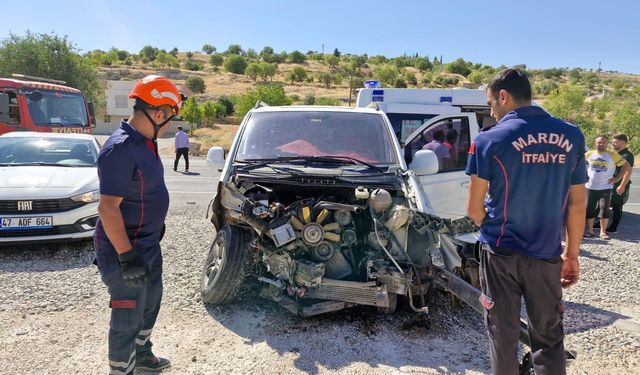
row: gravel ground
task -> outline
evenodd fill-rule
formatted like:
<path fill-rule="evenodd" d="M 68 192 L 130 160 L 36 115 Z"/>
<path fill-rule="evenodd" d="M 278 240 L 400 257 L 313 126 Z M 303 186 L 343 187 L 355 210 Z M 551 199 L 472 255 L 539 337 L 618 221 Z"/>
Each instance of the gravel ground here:
<path fill-rule="evenodd" d="M 405 374 L 489 374 L 486 339 L 481 318 L 468 307 L 457 307 L 452 312 L 444 295 L 432 294 L 430 328 L 425 324 L 402 329 L 412 315 L 403 310 L 390 316 L 377 316 L 368 309 L 355 309 L 304 320 L 292 316 L 275 304 L 258 298 L 251 289 L 246 288 L 246 296 L 236 303 L 222 308 L 203 306 L 198 289 L 201 264 L 212 238 L 211 225 L 204 217 L 205 206 L 172 209 L 167 219 L 168 233 L 163 242 L 165 265 L 163 306 L 152 338 L 155 352 L 172 360 L 174 374 Z M 106 339 L 109 315 L 108 296 L 95 267 L 91 265 L 94 247 L 86 242 L 81 244 L 11 248 L 0 248 L 0 374 L 107 374 Z M 624 225 L 616 239 L 608 242 L 593 240 L 584 243 L 582 257 L 582 277 L 580 283 L 566 293 L 566 315 L 567 347 L 578 351 L 578 358 L 569 368 L 569 374 L 640 374 L 640 302 L 637 279 L 640 274 L 640 233 Z"/>

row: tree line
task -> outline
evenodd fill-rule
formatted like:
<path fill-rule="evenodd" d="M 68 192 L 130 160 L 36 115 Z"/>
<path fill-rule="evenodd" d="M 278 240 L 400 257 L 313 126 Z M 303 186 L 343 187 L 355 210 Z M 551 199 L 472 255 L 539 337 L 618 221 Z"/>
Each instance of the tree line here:
<path fill-rule="evenodd" d="M 98 104 L 103 103 L 104 90 L 98 77 L 98 67 L 115 66 L 149 65 L 161 69 L 183 69 L 187 71 L 201 71 L 206 69 L 215 74 L 223 70 L 230 74 L 247 75 L 256 86 L 243 95 L 226 98 L 193 100 L 189 103 L 202 118 L 192 123 L 210 123 L 216 119 L 234 113 L 240 117 L 259 100 L 275 105 L 296 102 L 307 104 L 322 103 L 340 104 L 338 100 L 309 96 L 302 98 L 285 95 L 283 85 L 319 83 L 327 88 L 346 83 L 351 96 L 368 79 L 376 79 L 385 87 L 457 87 L 463 82 L 478 85 L 487 83 L 495 73 L 505 68 L 467 61 L 461 58 L 445 63 L 442 58 L 417 55 L 404 55 L 391 58 L 381 55 L 372 56 L 343 53 L 336 48 L 332 53 L 321 53 L 311 50 L 304 53 L 297 50 L 276 52 L 271 46 L 265 46 L 259 52 L 233 43 L 221 52 L 211 44 L 203 44 L 201 51 L 181 51 L 176 47 L 168 51 L 147 44 L 137 54 L 115 48 L 106 51 L 98 50 L 81 53 L 68 38 L 46 33 L 40 34 L 28 31 L 23 35 L 11 34 L 0 42 L 0 76 L 10 76 L 13 72 L 67 81 L 70 86 L 77 87 Z M 636 152 L 640 151 L 637 136 L 640 124 L 640 85 L 637 80 L 614 74 L 577 68 L 530 69 L 522 64 L 515 66 L 522 69 L 531 77 L 536 98 L 554 115 L 572 121 L 581 127 L 588 139 L 602 133 L 625 132 L 631 139 L 631 148 Z M 205 81 L 197 75 L 186 79 L 185 84 L 196 94 L 206 94 Z M 312 72 L 308 67 L 310 60 L 325 65 L 325 70 Z M 286 74 L 278 75 L 281 64 L 290 64 L 285 68 Z M 279 75 L 283 81 L 275 81 Z"/>

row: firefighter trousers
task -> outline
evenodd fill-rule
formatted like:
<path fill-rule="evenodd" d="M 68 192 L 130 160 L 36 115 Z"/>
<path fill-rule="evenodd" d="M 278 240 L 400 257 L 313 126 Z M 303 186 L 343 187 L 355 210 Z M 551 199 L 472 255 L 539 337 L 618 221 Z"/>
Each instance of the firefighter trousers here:
<path fill-rule="evenodd" d="M 532 361 L 537 375 L 566 375 L 566 361 L 564 345 L 562 290 L 560 280 L 561 258 L 541 259 L 525 256 L 513 251 L 492 248 L 487 244 L 483 244 L 481 250 L 480 279 L 485 309 L 485 320 L 488 328 L 491 366 L 493 375 L 510 375 L 518 373 L 518 357 L 521 299 L 524 298 L 527 314 Z"/>
<path fill-rule="evenodd" d="M 110 297 L 111 317 L 108 338 L 109 353 L 108 354 L 110 370 L 109 374 L 120 375 L 126 375 L 133 374 L 136 358 L 142 358 L 151 354 L 152 345 L 150 337 L 158 315 L 161 303 L 163 289 L 162 278 L 162 256 L 160 255 L 153 260 L 148 266 L 150 270 L 149 284 L 145 287 L 132 288 L 125 285 L 120 269 L 100 269 L 102 280 L 107 286 Z"/>

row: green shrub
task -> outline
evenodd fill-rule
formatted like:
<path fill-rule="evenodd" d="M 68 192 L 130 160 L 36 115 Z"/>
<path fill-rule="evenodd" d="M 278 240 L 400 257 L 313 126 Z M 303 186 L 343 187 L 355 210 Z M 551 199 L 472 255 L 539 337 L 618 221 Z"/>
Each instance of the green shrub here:
<path fill-rule="evenodd" d="M 205 54 L 210 55 L 216 51 L 216 49 L 213 45 L 209 44 L 204 44 L 202 48 L 202 50 Z"/>
<path fill-rule="evenodd" d="M 224 60 L 221 54 L 212 54 L 209 58 L 209 60 L 210 64 L 216 67 L 218 67 L 222 65 Z"/>
<path fill-rule="evenodd" d="M 199 94 L 204 93 L 205 89 L 206 91 L 206 86 L 204 81 L 201 77 L 197 77 L 193 76 L 195 77 L 189 77 L 185 82 L 186 87 L 190 89 L 193 93 Z"/>
<path fill-rule="evenodd" d="M 306 56 L 300 52 L 296 50 L 296 51 L 291 52 L 288 56 L 289 61 L 293 63 L 298 63 L 296 64 L 304 63 L 306 59 Z"/>
<path fill-rule="evenodd" d="M 284 105 L 291 105 L 291 100 L 286 95 L 282 86 L 277 84 L 259 84 L 255 90 L 251 90 L 238 97 L 235 107 L 237 117 L 243 117 L 249 110 L 255 106 L 258 101 L 261 101 L 273 106 Z"/>
<path fill-rule="evenodd" d="M 188 60 L 183 63 L 185 69 L 192 71 L 200 71 L 204 69 L 204 67 L 202 63 L 194 60 Z"/>
<path fill-rule="evenodd" d="M 314 105 L 316 101 L 316 97 L 312 95 L 307 95 L 304 99 L 303 103 L 306 105 Z"/>
<path fill-rule="evenodd" d="M 245 74 L 249 76 L 255 82 L 257 78 L 260 73 L 260 65 L 254 62 L 249 64 L 248 65 L 245 70 Z"/>
<path fill-rule="evenodd" d="M 223 95 L 218 98 L 217 101 L 219 103 L 225 107 L 225 115 L 228 116 L 234 113 L 234 104 L 231 98 Z"/>
<path fill-rule="evenodd" d="M 393 87 L 398 88 L 407 88 L 407 84 L 405 80 L 401 78 L 398 78 L 394 83 Z"/>
<path fill-rule="evenodd" d="M 245 70 L 247 67 L 247 63 L 245 58 L 239 55 L 232 54 L 227 57 L 224 61 L 224 66 L 225 70 L 231 73 L 238 74 L 244 74 Z"/>
<path fill-rule="evenodd" d="M 217 119 L 225 116 L 225 111 L 226 109 L 222 103 L 210 101 L 206 101 L 201 105 L 202 111 L 203 120 L 205 124 L 212 125 L 215 121 Z"/>
<path fill-rule="evenodd" d="M 339 106 L 341 105 L 341 101 L 339 99 L 327 97 L 319 97 L 315 99 L 314 103 L 315 105 L 334 106 Z"/>

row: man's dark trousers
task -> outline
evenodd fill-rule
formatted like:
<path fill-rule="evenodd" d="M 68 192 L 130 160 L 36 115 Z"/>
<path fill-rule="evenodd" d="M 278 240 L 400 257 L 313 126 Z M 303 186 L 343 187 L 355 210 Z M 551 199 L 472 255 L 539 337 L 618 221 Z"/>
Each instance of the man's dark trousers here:
<path fill-rule="evenodd" d="M 176 157 L 174 163 L 174 170 L 177 170 L 178 165 L 180 157 L 184 155 L 185 163 L 185 170 L 188 171 L 189 169 L 189 158 L 188 154 L 189 152 L 189 148 L 178 148 L 176 151 Z"/>
<path fill-rule="evenodd" d="M 150 337 L 158 315 L 161 303 L 163 289 L 162 278 L 162 256 L 160 255 L 149 265 L 150 273 L 149 283 L 146 287 L 132 288 L 125 285 L 120 269 L 100 270 L 103 282 L 107 285 L 111 300 L 111 306 L 112 310 L 109 333 L 109 359 L 110 373 L 121 374 L 133 374 L 136 357 L 141 358 L 151 354 L 152 343 Z"/>
<path fill-rule="evenodd" d="M 485 304 L 486 311 L 485 315 L 490 341 L 490 358 L 493 375 L 510 375 L 519 373 L 517 356 L 519 341 L 521 296 L 523 296 L 527 308 L 531 353 L 535 370 L 537 375 L 547 375 L 566 374 L 566 360 L 563 342 L 564 334 L 562 320 L 563 315 L 562 290 L 560 281 L 561 257 L 543 260 L 500 249 L 492 249 L 488 244 L 483 244 L 481 254 L 480 277 L 482 291 L 493 303 L 492 308 L 487 300 Z"/>
<path fill-rule="evenodd" d="M 622 195 L 618 195 L 615 190 L 617 188 L 617 184 L 614 188 L 611 198 L 611 206 L 613 214 L 610 222 L 607 229 L 609 231 L 617 231 L 618 226 L 620 222 L 623 211 L 623 207 L 624 203 L 628 200 L 629 194 L 629 184 L 627 184 L 625 191 Z"/>

